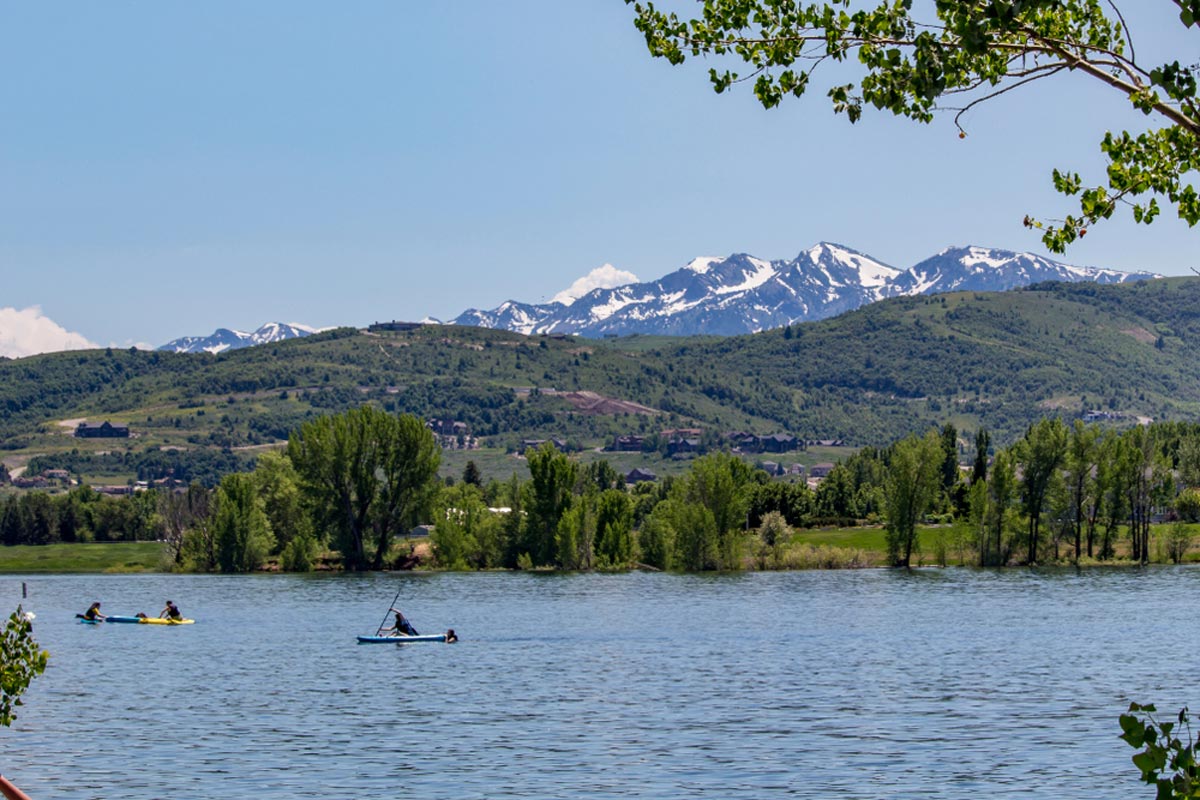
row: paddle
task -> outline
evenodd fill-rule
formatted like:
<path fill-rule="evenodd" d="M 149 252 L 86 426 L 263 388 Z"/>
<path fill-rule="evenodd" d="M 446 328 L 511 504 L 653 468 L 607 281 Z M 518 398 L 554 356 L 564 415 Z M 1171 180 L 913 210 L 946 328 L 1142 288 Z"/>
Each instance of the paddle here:
<path fill-rule="evenodd" d="M 383 629 L 387 622 L 388 618 L 388 614 L 392 613 L 393 608 L 396 603 L 403 588 L 402 584 L 396 594 L 391 604 L 389 604 L 389 608 L 377 629 L 376 636 L 382 635 Z"/>

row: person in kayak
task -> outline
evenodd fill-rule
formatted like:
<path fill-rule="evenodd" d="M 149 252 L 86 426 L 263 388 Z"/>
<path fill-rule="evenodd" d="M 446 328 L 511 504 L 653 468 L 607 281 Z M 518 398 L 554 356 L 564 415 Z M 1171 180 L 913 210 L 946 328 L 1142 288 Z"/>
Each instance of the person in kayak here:
<path fill-rule="evenodd" d="M 159 617 L 164 619 L 179 620 L 183 618 L 182 614 L 175 604 L 171 600 L 166 600 L 166 607 L 160 612 Z"/>
<path fill-rule="evenodd" d="M 384 628 L 382 632 L 393 632 L 397 635 L 406 635 L 415 636 L 420 635 L 399 609 L 391 608 L 389 610 L 395 613 L 395 620 L 392 627 Z"/>
<path fill-rule="evenodd" d="M 101 603 L 97 601 L 93 603 L 81 617 L 82 619 L 89 620 L 103 620 L 107 617 L 100 612 Z"/>

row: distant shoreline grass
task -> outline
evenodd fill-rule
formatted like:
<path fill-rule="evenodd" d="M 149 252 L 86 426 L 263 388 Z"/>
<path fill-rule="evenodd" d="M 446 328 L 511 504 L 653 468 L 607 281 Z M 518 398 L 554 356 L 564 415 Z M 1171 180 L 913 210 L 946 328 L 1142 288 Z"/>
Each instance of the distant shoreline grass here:
<path fill-rule="evenodd" d="M 110 542 L 104 543 L 0 546 L 0 574 L 51 573 L 70 573 L 81 574 L 159 572 L 165 544 L 158 542 Z"/>
<path fill-rule="evenodd" d="M 159 542 L 107 543 L 0 546 L 0 575 L 38 573 L 84 574 L 163 572 L 164 543 Z M 792 570 L 883 567 L 887 566 L 885 533 L 881 525 L 841 528 L 797 529 L 782 551 L 781 568 Z M 953 527 L 920 527 L 921 551 L 913 565 L 933 566 L 943 562 L 948 566 L 973 565 L 970 549 L 961 553 L 950 541 L 944 542 L 945 552 L 938 553 L 938 536 L 953 537 Z M 1084 558 L 1084 566 L 1129 566 L 1127 542 L 1122 541 L 1118 550 L 1119 561 L 1099 562 Z M 1153 533 L 1154 563 L 1167 563 L 1156 544 L 1165 531 L 1165 525 L 1155 525 Z M 1066 565 L 1071 561 L 1072 547 L 1062 546 L 1059 561 L 1045 559 L 1044 566 Z M 746 569 L 771 569 L 748 555 Z M 1200 553 L 1194 548 L 1185 559 L 1185 564 L 1200 561 Z M 1200 541 L 1200 525 L 1191 525 L 1196 537 Z M 336 559 L 336 554 L 327 554 L 327 559 Z"/>

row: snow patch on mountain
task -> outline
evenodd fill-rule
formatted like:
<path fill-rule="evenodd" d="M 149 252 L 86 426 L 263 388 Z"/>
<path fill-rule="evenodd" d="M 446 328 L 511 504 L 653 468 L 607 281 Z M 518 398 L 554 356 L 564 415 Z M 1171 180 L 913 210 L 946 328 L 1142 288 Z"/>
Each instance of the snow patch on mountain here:
<path fill-rule="evenodd" d="M 202 337 L 196 336 L 178 338 L 157 348 L 161 351 L 181 353 L 193 353 L 206 352 L 214 354 L 237 349 L 311 335 L 322 330 L 305 324 L 269 322 L 252 332 L 247 332 L 225 328 L 219 328 L 211 335 Z"/>
<path fill-rule="evenodd" d="M 718 257 L 700 257 L 694 259 L 685 266 L 684 269 L 699 274 L 706 274 L 714 263 L 720 262 L 722 259 Z"/>

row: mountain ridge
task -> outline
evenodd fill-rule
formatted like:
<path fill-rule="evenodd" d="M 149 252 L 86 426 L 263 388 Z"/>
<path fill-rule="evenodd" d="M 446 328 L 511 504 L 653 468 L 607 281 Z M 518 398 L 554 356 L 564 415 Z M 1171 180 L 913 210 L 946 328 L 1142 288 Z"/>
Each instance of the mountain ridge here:
<path fill-rule="evenodd" d="M 188 336 L 175 339 L 157 348 L 158 351 L 181 353 L 195 353 L 206 352 L 214 354 L 232 350 L 307 336 L 319 332 L 319 329 L 297 323 L 267 322 L 251 333 L 228 328 L 218 328 L 209 336 Z"/>
<path fill-rule="evenodd" d="M 743 252 L 724 257 L 700 257 L 656 280 L 591 290 L 567 305 L 560 302 L 533 304 L 510 300 L 490 310 L 469 309 L 451 320 L 450 324 L 494 328 L 526 334 L 563 333 L 595 338 L 609 335 L 650 334 L 665 335 L 740 335 L 797 323 L 826 319 L 889 297 L 957 291 L 1001 291 L 1048 281 L 1114 283 L 1162 277 L 1148 271 L 1126 272 L 1097 267 L 1073 266 L 1030 253 L 970 245 L 948 247 L 904 271 L 852 248 L 832 242 L 820 242 L 789 260 L 768 261 Z"/>

